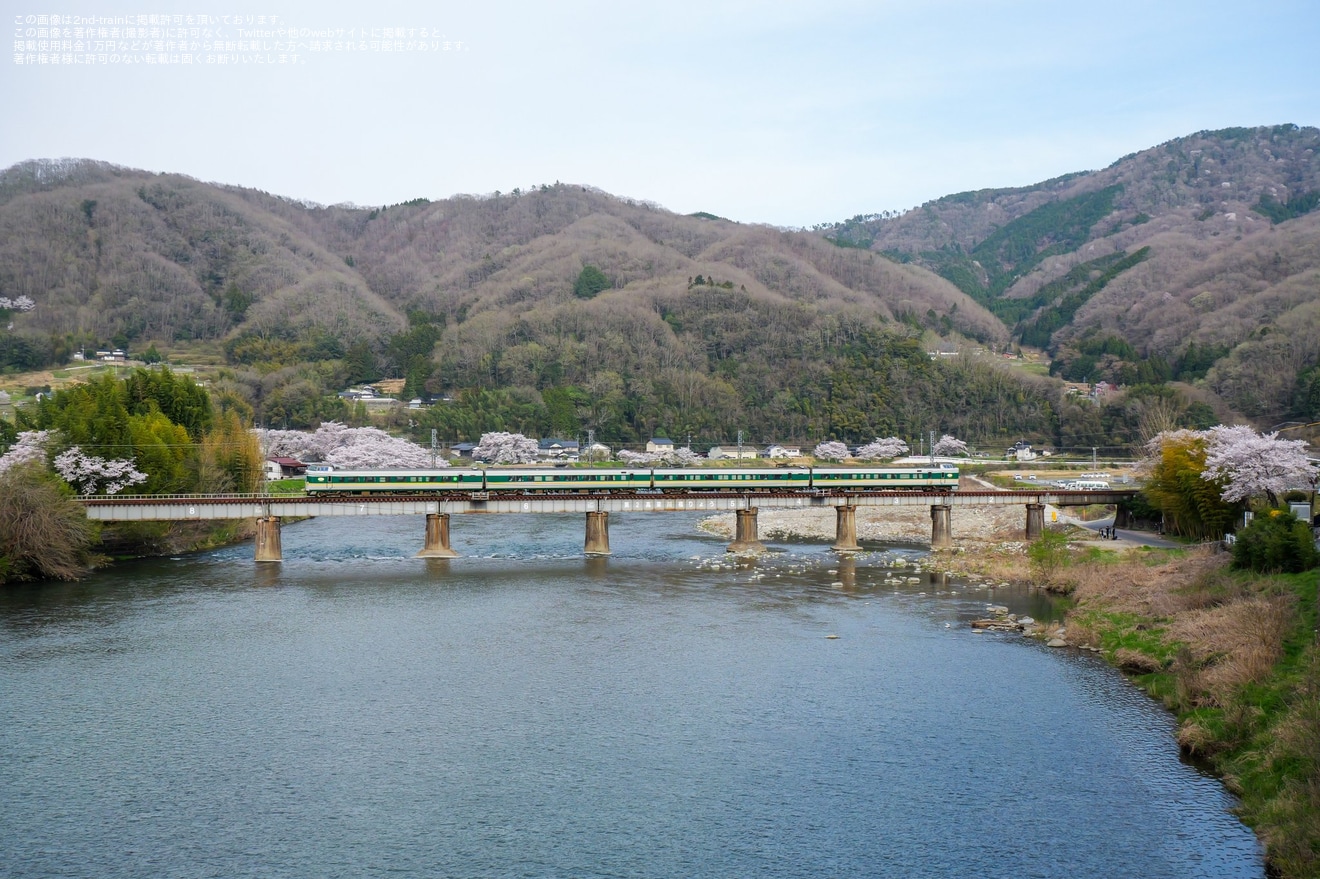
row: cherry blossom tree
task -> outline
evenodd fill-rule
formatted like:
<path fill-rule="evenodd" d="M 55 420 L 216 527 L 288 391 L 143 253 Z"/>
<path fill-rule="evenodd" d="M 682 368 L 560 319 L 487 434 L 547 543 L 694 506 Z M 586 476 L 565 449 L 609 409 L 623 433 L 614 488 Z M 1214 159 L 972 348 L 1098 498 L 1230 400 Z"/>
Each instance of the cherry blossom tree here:
<path fill-rule="evenodd" d="M 849 453 L 847 447 L 844 443 L 835 441 L 825 441 L 817 445 L 813 450 L 812 455 L 816 458 L 822 460 L 839 461 L 847 457 Z"/>
<path fill-rule="evenodd" d="M 15 442 L 4 455 L 0 457 L 0 474 L 13 467 L 26 463 L 38 461 L 44 462 L 46 451 L 46 445 L 49 440 L 51 431 L 23 431 L 18 434 Z"/>
<path fill-rule="evenodd" d="M 53 459 L 54 470 L 81 494 L 87 496 L 102 493 L 113 496 L 130 485 L 140 484 L 148 479 L 147 474 L 138 471 L 131 460 L 109 460 L 85 453 L 77 446 L 73 446 Z"/>
<path fill-rule="evenodd" d="M 32 299 L 25 295 L 21 295 L 15 298 L 0 297 L 0 309 L 12 310 L 25 312 L 31 310 L 35 307 L 35 303 Z"/>
<path fill-rule="evenodd" d="M 538 456 L 538 442 L 521 434 L 502 432 L 490 432 L 484 434 L 472 452 L 472 457 L 497 464 L 535 463 Z"/>
<path fill-rule="evenodd" d="M 957 439 L 951 435 L 945 433 L 936 443 L 931 452 L 932 455 L 948 456 L 959 455 L 966 455 L 968 451 L 966 443 Z"/>
<path fill-rule="evenodd" d="M 869 461 L 895 458 L 907 454 L 909 450 L 907 443 L 896 437 L 877 438 L 872 442 L 865 445 L 858 449 L 855 458 Z"/>
<path fill-rule="evenodd" d="M 430 451 L 407 440 L 397 438 L 375 428 L 354 428 L 353 431 L 370 431 L 370 433 L 355 433 L 350 441 L 327 452 L 323 460 L 337 468 L 354 470 L 385 469 L 428 469 L 432 467 L 432 456 Z M 437 468 L 449 467 L 449 462 L 437 459 L 433 465 Z"/>
<path fill-rule="evenodd" d="M 685 467 L 694 466 L 705 458 L 690 449 L 686 447 L 681 447 L 674 450 L 670 456 L 672 465 L 679 467 Z"/>
<path fill-rule="evenodd" d="M 621 462 L 630 466 L 671 467 L 687 467 L 705 459 L 685 446 L 680 448 L 654 452 L 637 452 L 629 450 L 621 450 L 617 457 Z"/>
<path fill-rule="evenodd" d="M 647 466 L 653 466 L 660 462 L 660 456 L 655 453 L 649 452 L 639 452 L 626 449 L 621 449 L 617 455 L 617 459 L 622 463 L 628 466 L 636 467 Z"/>
<path fill-rule="evenodd" d="M 1223 484 L 1221 498 L 1233 504 L 1264 493 L 1272 506 L 1276 506 L 1280 497 L 1289 489 L 1315 485 L 1318 467 L 1308 459 L 1304 440 L 1280 440 L 1277 433 L 1260 434 L 1246 425 L 1230 426 L 1219 425 L 1204 432 L 1206 452 L 1202 478 Z"/>
<path fill-rule="evenodd" d="M 255 429 L 254 432 L 264 453 L 269 456 L 279 456 L 295 458 L 301 461 L 322 461 L 327 451 L 320 429 L 315 433 L 295 430 L 277 430 Z"/>
<path fill-rule="evenodd" d="M 339 422 L 325 422 L 314 432 L 287 430 L 254 430 L 267 455 L 292 457 L 304 461 L 321 461 L 342 469 L 424 469 L 449 467 L 449 462 L 439 459 L 433 461 L 429 450 L 407 440 L 394 437 L 376 427 L 351 428 Z"/>

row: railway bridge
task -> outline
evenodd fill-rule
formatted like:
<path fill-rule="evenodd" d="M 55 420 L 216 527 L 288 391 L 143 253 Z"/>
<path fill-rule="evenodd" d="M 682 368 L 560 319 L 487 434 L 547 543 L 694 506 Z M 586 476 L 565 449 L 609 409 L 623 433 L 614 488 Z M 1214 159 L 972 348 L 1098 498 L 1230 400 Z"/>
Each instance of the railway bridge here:
<path fill-rule="evenodd" d="M 100 521 L 198 521 L 224 519 L 254 519 L 256 523 L 255 558 L 258 562 L 281 561 L 280 522 L 285 517 L 419 515 L 426 519 L 424 547 L 417 557 L 450 558 L 458 556 L 449 544 L 450 519 L 453 514 L 583 513 L 586 520 L 584 554 L 610 555 L 608 523 L 610 513 L 731 512 L 736 516 L 735 538 L 728 548 L 732 552 L 754 552 L 764 549 L 757 536 L 757 510 L 835 508 L 837 537 L 831 548 L 841 553 L 858 552 L 855 518 L 857 507 L 930 506 L 933 550 L 953 547 L 952 511 L 955 507 L 1019 505 L 1025 508 L 1025 538 L 1034 540 L 1043 530 L 1045 504 L 1063 507 L 1118 503 L 1135 495 L 1135 490 L 1060 490 L 1043 488 L 1017 491 L 729 492 L 650 493 L 638 491 L 561 494 L 528 494 L 474 492 L 382 497 L 311 496 L 259 494 L 134 496 L 91 497 L 82 499 L 89 519 Z"/>

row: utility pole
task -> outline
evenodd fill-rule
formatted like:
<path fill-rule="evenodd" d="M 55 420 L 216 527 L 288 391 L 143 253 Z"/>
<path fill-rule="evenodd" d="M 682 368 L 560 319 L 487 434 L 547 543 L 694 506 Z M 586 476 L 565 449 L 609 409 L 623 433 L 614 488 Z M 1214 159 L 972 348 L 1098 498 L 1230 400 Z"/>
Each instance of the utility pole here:
<path fill-rule="evenodd" d="M 930 443 L 930 462 L 933 466 L 935 462 L 935 431 L 931 430 L 929 433 Z"/>
<path fill-rule="evenodd" d="M 742 467 L 743 455 L 743 450 L 744 432 L 740 429 L 737 434 L 738 456 L 738 466 Z"/>
<path fill-rule="evenodd" d="M 434 470 L 436 466 L 437 450 L 437 429 L 431 429 L 431 466 Z"/>
<path fill-rule="evenodd" d="M 260 444 L 261 450 L 261 468 L 260 472 L 261 476 L 259 490 L 261 496 L 266 496 L 268 492 L 267 479 L 268 436 L 262 427 Z"/>
<path fill-rule="evenodd" d="M 1093 469 L 1094 469 L 1098 466 L 1097 461 L 1097 447 L 1092 447 Z"/>
<path fill-rule="evenodd" d="M 587 432 L 587 458 L 588 462 L 594 461 L 594 451 L 593 451 L 595 443 L 594 436 L 594 429 L 589 429 Z"/>

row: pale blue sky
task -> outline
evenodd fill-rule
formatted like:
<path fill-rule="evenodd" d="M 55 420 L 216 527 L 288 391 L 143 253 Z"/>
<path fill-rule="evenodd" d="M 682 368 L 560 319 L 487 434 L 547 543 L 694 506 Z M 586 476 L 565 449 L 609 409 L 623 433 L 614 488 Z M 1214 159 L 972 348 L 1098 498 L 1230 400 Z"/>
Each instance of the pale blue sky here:
<path fill-rule="evenodd" d="M 704 210 L 742 221 L 798 226 L 911 206 L 955 191 L 1033 183 L 1065 172 L 1102 167 L 1124 155 L 1197 130 L 1285 122 L 1320 125 L 1319 4 L 1311 0 L 1074 3 L 1061 0 L 909 0 L 810 3 L 682 2 L 643 5 L 618 2 L 421 3 L 396 0 L 373 2 L 154 0 L 139 6 L 0 0 L 11 34 L 0 74 L 8 119 L 0 127 L 0 167 L 30 158 L 78 156 L 246 186 L 317 202 L 374 205 L 562 181 L 584 183 L 684 212 Z M 384 28 L 439 30 L 451 50 L 407 53 L 300 51 L 304 64 L 83 65 L 16 65 L 12 40 L 34 38 L 28 16 L 54 13 L 135 17 L 139 14 L 278 16 L 286 24 L 310 30 Z M 232 21 L 223 37 L 240 38 Z"/>

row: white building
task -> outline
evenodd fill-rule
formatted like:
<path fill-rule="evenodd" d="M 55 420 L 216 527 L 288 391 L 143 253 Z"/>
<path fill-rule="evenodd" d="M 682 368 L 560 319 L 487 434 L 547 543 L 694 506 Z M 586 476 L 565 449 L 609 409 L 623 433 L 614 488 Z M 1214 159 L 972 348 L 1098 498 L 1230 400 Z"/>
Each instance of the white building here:
<path fill-rule="evenodd" d="M 753 460 L 759 458 L 759 451 L 753 446 L 744 446 L 741 450 L 736 446 L 727 447 L 713 446 L 709 451 L 707 457 L 711 460 Z"/>

